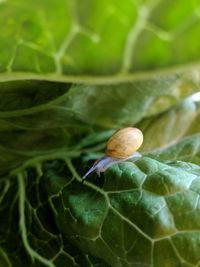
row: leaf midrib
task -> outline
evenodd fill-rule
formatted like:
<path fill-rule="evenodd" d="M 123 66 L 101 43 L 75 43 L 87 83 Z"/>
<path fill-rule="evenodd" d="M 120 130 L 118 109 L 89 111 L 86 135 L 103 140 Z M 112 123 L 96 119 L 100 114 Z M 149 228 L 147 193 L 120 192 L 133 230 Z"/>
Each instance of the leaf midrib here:
<path fill-rule="evenodd" d="M 199 73 L 200 69 L 200 62 L 199 61 L 188 64 L 180 65 L 176 65 L 172 67 L 148 71 L 143 71 L 131 73 L 117 73 L 110 75 L 88 75 L 90 74 L 82 75 L 61 75 L 54 73 L 40 73 L 36 74 L 31 72 L 6 72 L 0 74 L 0 82 L 14 81 L 21 80 L 39 80 L 59 82 L 63 82 L 81 84 L 90 84 L 103 85 L 116 84 L 143 80 L 154 79 L 161 79 L 167 76 L 177 75 L 185 73 L 192 72 Z"/>

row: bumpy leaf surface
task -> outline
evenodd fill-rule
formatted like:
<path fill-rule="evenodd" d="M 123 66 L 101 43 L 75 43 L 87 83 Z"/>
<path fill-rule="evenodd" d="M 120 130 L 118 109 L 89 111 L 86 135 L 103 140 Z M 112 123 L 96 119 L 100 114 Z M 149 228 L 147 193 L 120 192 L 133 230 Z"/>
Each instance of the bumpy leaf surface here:
<path fill-rule="evenodd" d="M 165 163 L 147 157 L 143 157 L 135 162 L 124 162 L 108 170 L 105 174 L 103 188 L 88 182 L 82 185 L 80 177 L 70 160 L 52 161 L 18 170 L 13 175 L 12 179 L 5 178 L 1 180 L 1 216 L 2 220 L 1 235 L 1 261 L 5 266 L 132 266 L 197 266 L 200 259 L 199 249 L 200 245 L 200 205 L 199 201 L 200 187 L 200 167 L 190 163 L 179 162 Z M 13 199 L 13 192 L 19 192 L 15 196 Z M 27 255 L 19 258 L 19 254 Z"/>

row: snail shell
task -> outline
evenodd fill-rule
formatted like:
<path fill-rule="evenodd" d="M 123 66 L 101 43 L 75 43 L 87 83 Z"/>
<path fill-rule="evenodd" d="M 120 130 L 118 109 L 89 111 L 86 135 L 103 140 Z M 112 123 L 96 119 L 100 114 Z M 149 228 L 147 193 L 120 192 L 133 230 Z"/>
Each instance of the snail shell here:
<path fill-rule="evenodd" d="M 116 158 L 123 159 L 130 157 L 141 145 L 143 142 L 143 133 L 137 128 L 132 127 L 128 127 L 122 129 L 118 131 L 108 140 L 107 145 L 106 155 L 112 157 Z"/>

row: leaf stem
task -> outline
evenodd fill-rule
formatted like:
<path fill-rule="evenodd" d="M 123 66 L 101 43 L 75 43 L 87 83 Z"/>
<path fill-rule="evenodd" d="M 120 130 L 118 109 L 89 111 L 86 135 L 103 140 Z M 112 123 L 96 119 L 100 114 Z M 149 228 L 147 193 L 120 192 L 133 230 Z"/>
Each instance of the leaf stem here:
<path fill-rule="evenodd" d="M 46 266 L 51 267 L 55 267 L 55 265 L 49 260 L 48 260 L 35 251 L 30 245 L 28 240 L 27 233 L 26 223 L 25 214 L 25 202 L 26 198 L 25 187 L 25 183 L 24 181 L 25 177 L 24 173 L 20 172 L 22 173 L 18 173 L 17 177 L 18 179 L 18 183 L 19 207 L 19 226 L 21 234 L 22 241 L 26 250 L 30 256 L 33 262 L 35 259 L 42 263 Z"/>

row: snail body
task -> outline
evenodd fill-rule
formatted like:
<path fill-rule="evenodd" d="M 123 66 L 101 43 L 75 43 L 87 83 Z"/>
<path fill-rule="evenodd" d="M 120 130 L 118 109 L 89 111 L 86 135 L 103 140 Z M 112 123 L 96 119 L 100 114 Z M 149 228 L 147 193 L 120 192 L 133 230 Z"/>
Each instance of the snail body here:
<path fill-rule="evenodd" d="M 143 141 L 143 135 L 141 131 L 137 128 L 132 127 L 128 127 L 126 128 L 121 129 L 115 133 L 111 137 L 107 142 L 107 144 L 106 155 L 101 158 L 102 159 L 97 160 L 94 164 L 89 170 L 83 177 L 84 180 L 90 173 L 91 173 L 95 171 L 100 177 L 100 173 L 105 171 L 110 166 L 129 159 L 136 157 L 140 157 L 142 155 L 138 152 L 135 151 L 142 145 Z"/>

